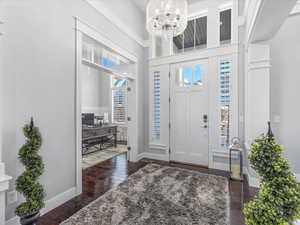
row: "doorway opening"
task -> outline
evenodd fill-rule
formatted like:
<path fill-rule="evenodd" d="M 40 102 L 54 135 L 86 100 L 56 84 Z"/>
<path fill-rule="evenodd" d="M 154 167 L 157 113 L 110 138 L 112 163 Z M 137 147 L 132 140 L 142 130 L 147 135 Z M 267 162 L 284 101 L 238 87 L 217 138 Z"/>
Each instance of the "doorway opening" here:
<path fill-rule="evenodd" d="M 80 20 L 76 19 L 77 31 L 77 69 L 76 106 L 77 158 L 77 192 L 79 195 L 82 191 L 82 170 L 92 167 L 100 163 L 113 158 L 121 154 L 125 154 L 128 160 L 135 161 L 137 149 L 137 124 L 136 115 L 137 111 L 136 86 L 136 80 L 137 62 L 136 58 L 119 47 L 103 36 L 93 28 Z"/>
<path fill-rule="evenodd" d="M 127 140 L 128 134 L 128 118 L 127 114 L 128 110 L 128 86 L 129 80 L 128 75 L 132 74 L 132 62 L 124 57 L 99 43 L 86 35 L 83 35 L 82 42 L 82 58 L 81 89 L 82 135 L 82 167 L 83 169 L 97 165 L 97 164 L 122 154 L 128 152 Z"/>

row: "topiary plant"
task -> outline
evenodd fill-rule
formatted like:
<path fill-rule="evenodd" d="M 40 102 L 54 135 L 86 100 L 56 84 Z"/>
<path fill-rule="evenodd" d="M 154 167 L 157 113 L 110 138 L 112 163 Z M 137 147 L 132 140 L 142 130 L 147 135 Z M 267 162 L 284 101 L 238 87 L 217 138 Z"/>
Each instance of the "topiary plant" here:
<path fill-rule="evenodd" d="M 289 164 L 287 159 L 283 158 L 282 154 L 283 152 L 283 147 L 277 144 L 273 138 L 268 134 L 267 136 L 263 135 L 255 140 L 254 144 L 252 144 L 252 150 L 249 158 L 252 168 L 258 173 L 261 178 L 261 184 L 259 192 L 253 201 L 245 205 L 244 212 L 247 225 L 288 225 L 300 218 L 300 188 L 297 182 L 296 178 L 290 170 Z"/>
<path fill-rule="evenodd" d="M 44 165 L 41 157 L 38 152 L 42 144 L 42 138 L 38 128 L 34 126 L 33 118 L 30 123 L 24 126 L 23 131 L 26 138 L 26 142 L 19 151 L 19 158 L 20 162 L 24 165 L 26 170 L 17 178 L 16 183 L 16 190 L 21 193 L 22 193 L 26 200 L 26 202 L 22 203 L 17 207 L 15 212 L 18 216 L 23 217 L 29 216 L 38 213 L 44 206 L 44 200 L 45 194 L 43 186 L 39 183 L 38 179 L 42 174 L 44 170 Z"/>

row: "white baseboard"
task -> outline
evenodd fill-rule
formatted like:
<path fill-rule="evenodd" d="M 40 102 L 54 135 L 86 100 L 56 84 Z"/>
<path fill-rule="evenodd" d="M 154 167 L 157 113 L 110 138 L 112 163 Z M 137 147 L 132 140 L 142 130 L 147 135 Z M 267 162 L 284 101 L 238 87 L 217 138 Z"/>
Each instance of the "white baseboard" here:
<path fill-rule="evenodd" d="M 71 199 L 77 195 L 76 192 L 76 188 L 74 187 L 70 189 L 50 199 L 45 202 L 45 208 L 42 209 L 41 212 L 42 215 L 48 213 L 48 212 Z M 20 225 L 19 220 L 20 219 L 16 216 L 10 219 L 11 220 L 6 221 L 5 225 Z"/>
<path fill-rule="evenodd" d="M 245 166 L 244 171 L 248 181 L 249 186 L 252 187 L 259 188 L 260 184 L 260 182 L 259 178 L 252 175 L 251 174 L 249 171 L 250 170 L 246 167 Z"/>
<path fill-rule="evenodd" d="M 169 161 L 169 159 L 168 155 L 164 154 L 160 154 L 145 152 L 138 154 L 137 159 L 138 161 L 144 158 L 158 160 L 165 161 Z"/>
<path fill-rule="evenodd" d="M 76 187 L 74 187 L 70 189 L 50 199 L 46 201 L 45 207 L 42 209 L 41 213 L 44 214 L 48 213 L 50 211 L 55 208 L 59 206 L 76 196 Z"/>

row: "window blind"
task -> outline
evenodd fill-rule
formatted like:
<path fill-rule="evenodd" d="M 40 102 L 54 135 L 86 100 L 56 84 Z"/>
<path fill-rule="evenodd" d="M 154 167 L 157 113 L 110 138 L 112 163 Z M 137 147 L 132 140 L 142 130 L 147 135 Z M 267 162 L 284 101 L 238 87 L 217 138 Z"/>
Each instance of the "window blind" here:
<path fill-rule="evenodd" d="M 221 61 L 220 66 L 220 109 L 221 113 L 220 124 L 220 148 L 224 148 L 229 146 L 230 138 L 230 86 L 231 65 L 231 62 L 229 61 Z"/>
<path fill-rule="evenodd" d="M 153 127 L 152 140 L 160 140 L 161 132 L 161 117 L 160 119 L 161 113 L 161 81 L 160 72 L 154 72 L 153 87 L 154 87 L 153 92 L 153 100 L 154 98 L 153 105 Z"/>
<path fill-rule="evenodd" d="M 112 114 L 112 118 L 114 123 L 124 123 L 126 122 L 127 112 L 127 92 L 126 88 L 127 86 L 126 82 L 128 82 L 124 79 L 116 79 L 116 80 L 113 85 L 112 92 L 112 110 L 113 110 Z"/>

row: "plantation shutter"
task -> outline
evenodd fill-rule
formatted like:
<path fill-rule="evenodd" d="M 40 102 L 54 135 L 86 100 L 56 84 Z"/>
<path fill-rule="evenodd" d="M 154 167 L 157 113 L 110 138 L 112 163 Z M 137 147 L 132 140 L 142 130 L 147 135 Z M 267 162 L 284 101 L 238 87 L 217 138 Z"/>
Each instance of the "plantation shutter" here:
<path fill-rule="evenodd" d="M 221 148 L 225 148 L 229 146 L 230 138 L 230 91 L 231 83 L 230 85 L 231 67 L 231 62 L 227 60 L 223 61 L 221 61 L 220 66 L 220 110 L 221 115 L 220 122 L 220 133 L 221 131 L 220 140 L 220 146 Z"/>
<path fill-rule="evenodd" d="M 124 123 L 126 122 L 127 112 L 127 93 L 126 86 L 121 86 L 123 87 L 114 87 L 112 91 L 113 113 L 113 122 L 116 123 Z"/>
<path fill-rule="evenodd" d="M 153 105 L 153 114 L 152 135 L 152 140 L 160 140 L 161 132 L 161 81 L 160 72 L 154 72 L 153 87 L 154 87 L 153 92 L 153 100 L 154 98 Z"/>

